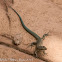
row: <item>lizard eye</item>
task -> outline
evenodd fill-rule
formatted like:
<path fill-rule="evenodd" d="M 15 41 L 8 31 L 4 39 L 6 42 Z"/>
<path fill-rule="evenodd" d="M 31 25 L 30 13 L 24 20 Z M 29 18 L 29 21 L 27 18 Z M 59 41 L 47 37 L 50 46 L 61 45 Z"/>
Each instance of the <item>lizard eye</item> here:
<path fill-rule="evenodd" d="M 44 46 L 43 46 L 36 47 L 40 50 L 46 50 L 48 49 Z"/>

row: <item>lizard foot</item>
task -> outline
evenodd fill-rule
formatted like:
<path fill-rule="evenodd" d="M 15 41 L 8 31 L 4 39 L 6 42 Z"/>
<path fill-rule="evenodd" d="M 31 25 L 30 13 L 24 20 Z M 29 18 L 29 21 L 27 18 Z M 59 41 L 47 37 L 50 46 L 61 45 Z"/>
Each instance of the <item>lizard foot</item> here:
<path fill-rule="evenodd" d="M 34 53 L 34 55 L 37 59 L 38 57 L 38 52 L 41 50 L 37 49 L 36 49 Z M 46 54 L 44 49 L 43 51 L 42 49 L 43 55 L 47 55 L 47 52 Z"/>
<path fill-rule="evenodd" d="M 47 35 L 48 37 L 49 33 L 48 31 L 48 33 L 43 35 L 41 39 L 43 39 L 44 40 Z"/>
<path fill-rule="evenodd" d="M 36 50 L 34 51 L 34 55 L 37 59 L 38 57 L 38 52 L 41 51 L 36 48 Z"/>
<path fill-rule="evenodd" d="M 38 46 L 35 51 L 34 53 L 35 57 L 38 57 L 37 53 L 41 50 L 43 51 L 43 54 L 47 54 L 48 53 L 44 53 L 46 52 L 44 51 L 48 49 L 44 46 Z"/>
<path fill-rule="evenodd" d="M 33 48 L 31 47 L 37 44 L 36 42 L 32 42 L 28 47 L 32 46 L 30 47 Z"/>

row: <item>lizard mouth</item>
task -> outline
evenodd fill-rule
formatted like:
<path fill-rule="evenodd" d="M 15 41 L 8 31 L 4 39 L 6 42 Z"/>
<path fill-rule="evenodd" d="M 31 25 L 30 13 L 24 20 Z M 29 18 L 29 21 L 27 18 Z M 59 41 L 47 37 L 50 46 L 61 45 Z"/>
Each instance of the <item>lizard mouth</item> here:
<path fill-rule="evenodd" d="M 37 48 L 40 50 L 46 50 L 48 49 L 44 46 L 38 46 Z"/>

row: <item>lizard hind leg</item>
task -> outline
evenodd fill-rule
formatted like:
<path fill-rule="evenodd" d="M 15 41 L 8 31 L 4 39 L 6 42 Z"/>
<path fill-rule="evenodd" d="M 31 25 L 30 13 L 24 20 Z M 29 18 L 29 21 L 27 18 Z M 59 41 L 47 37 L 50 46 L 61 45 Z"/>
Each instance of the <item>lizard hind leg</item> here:
<path fill-rule="evenodd" d="M 49 33 L 49 32 L 45 34 L 44 34 L 41 39 L 43 39 L 44 40 L 47 35 L 48 37 Z"/>
<path fill-rule="evenodd" d="M 32 46 L 30 47 L 33 48 L 31 47 L 38 44 L 37 43 L 37 42 L 32 42 L 28 47 Z"/>

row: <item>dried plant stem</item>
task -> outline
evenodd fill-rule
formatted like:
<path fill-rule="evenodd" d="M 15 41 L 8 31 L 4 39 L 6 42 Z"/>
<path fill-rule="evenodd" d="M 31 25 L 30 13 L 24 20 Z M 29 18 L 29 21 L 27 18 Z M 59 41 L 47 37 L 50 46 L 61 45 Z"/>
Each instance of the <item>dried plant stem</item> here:
<path fill-rule="evenodd" d="M 5 14 L 7 15 L 9 22 L 9 28 L 11 26 L 10 15 L 9 17 L 8 13 Z"/>
<path fill-rule="evenodd" d="M 6 12 L 8 12 L 8 7 L 6 3 L 6 0 L 4 0 L 5 8 Z"/>

